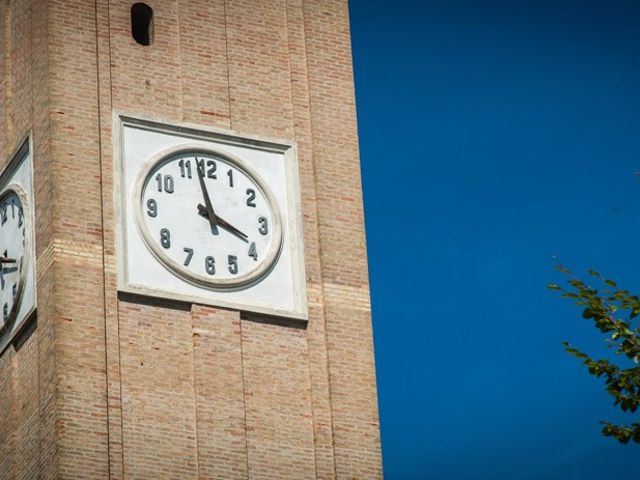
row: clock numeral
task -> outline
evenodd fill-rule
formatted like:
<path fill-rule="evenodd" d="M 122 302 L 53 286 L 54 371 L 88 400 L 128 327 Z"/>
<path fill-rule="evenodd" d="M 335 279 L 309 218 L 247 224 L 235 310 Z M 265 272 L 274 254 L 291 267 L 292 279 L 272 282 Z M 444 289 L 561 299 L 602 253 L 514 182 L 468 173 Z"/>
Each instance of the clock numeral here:
<path fill-rule="evenodd" d="M 18 285 L 17 284 L 13 284 L 12 289 L 12 297 L 15 298 L 17 294 L 17 289 Z"/>
<path fill-rule="evenodd" d="M 22 208 L 20 208 L 18 212 L 18 217 L 19 221 L 18 225 L 20 228 L 23 224 L 24 218 L 24 213 Z"/>
<path fill-rule="evenodd" d="M 181 171 L 181 177 L 184 178 L 192 178 L 191 165 L 191 163 L 188 159 L 185 163 L 185 159 L 181 159 L 178 163 Z"/>
<path fill-rule="evenodd" d="M 207 167 L 209 167 L 207 173 L 207 177 L 210 178 L 216 179 L 218 177 L 214 174 L 217 168 L 217 164 L 212 160 L 208 160 L 207 163 Z"/>
<path fill-rule="evenodd" d="M 253 258 L 255 262 L 258 258 L 255 242 L 252 242 L 248 252 L 248 256 Z"/>
<path fill-rule="evenodd" d="M 3 225 L 7 220 L 7 206 L 5 203 L 0 209 L 0 220 Z"/>
<path fill-rule="evenodd" d="M 9 313 L 8 303 L 4 303 L 3 310 L 3 317 L 4 321 L 6 321 L 8 317 Z"/>
<path fill-rule="evenodd" d="M 207 160 L 206 163 L 207 170 L 206 173 L 207 178 L 218 179 L 215 173 L 217 169 L 217 163 L 213 160 Z M 205 174 L 205 161 L 202 159 L 198 160 L 196 157 L 196 162 L 197 166 L 200 176 L 204 178 Z"/>
<path fill-rule="evenodd" d="M 147 212 L 148 216 L 152 217 L 156 217 L 157 215 L 157 204 L 156 200 L 151 198 L 147 200 L 147 208 L 148 208 Z"/>
<path fill-rule="evenodd" d="M 15 218 L 15 205 L 13 202 L 11 205 L 12 214 L 12 218 Z"/>
<path fill-rule="evenodd" d="M 192 258 L 194 251 L 193 249 L 186 247 L 184 247 L 183 250 L 186 254 L 187 252 L 187 256 L 183 264 L 185 265 L 183 266 L 188 266 Z"/>
<path fill-rule="evenodd" d="M 206 272 L 210 275 L 214 275 L 215 273 L 215 261 L 214 257 L 210 256 L 207 256 L 205 260 L 205 268 Z"/>
<path fill-rule="evenodd" d="M 250 188 L 246 189 L 246 193 L 248 197 L 246 202 L 247 206 L 254 207 L 256 207 L 256 204 L 254 202 L 256 195 L 254 190 Z"/>
<path fill-rule="evenodd" d="M 263 235 L 267 235 L 268 233 L 268 222 L 267 218 L 263 217 L 258 217 L 258 222 L 260 223 L 260 227 L 258 229 L 259 233 Z"/>
<path fill-rule="evenodd" d="M 228 170 L 227 174 L 229 178 L 229 186 L 232 187 L 234 186 L 233 179 L 233 172 L 230 168 L 230 170 Z"/>
<path fill-rule="evenodd" d="M 163 185 L 164 187 L 164 191 L 170 194 L 174 192 L 174 181 L 172 175 L 165 175 L 163 180 L 162 174 L 158 173 L 155 178 L 157 182 L 158 186 L 158 191 L 161 192 L 163 191 Z"/>
<path fill-rule="evenodd" d="M 237 274 L 238 272 L 238 266 L 237 257 L 229 254 L 228 259 L 228 268 L 230 273 L 233 274 Z"/>
<path fill-rule="evenodd" d="M 161 245 L 166 249 L 170 248 L 171 243 L 170 242 L 170 232 L 167 228 L 162 228 L 160 231 L 160 237 Z"/>

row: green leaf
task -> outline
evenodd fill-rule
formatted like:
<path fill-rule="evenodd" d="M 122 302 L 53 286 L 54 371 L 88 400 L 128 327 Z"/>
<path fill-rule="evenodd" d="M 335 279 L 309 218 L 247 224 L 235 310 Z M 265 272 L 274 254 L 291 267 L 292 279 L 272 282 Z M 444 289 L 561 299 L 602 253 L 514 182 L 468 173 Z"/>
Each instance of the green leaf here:
<path fill-rule="evenodd" d="M 560 297 L 565 298 L 569 298 L 576 299 L 580 298 L 577 294 L 573 293 L 564 293 L 560 295 L 562 296 Z"/>
<path fill-rule="evenodd" d="M 555 269 L 561 272 L 568 274 L 572 274 L 572 272 L 567 268 L 560 264 L 558 264 L 554 266 Z"/>
<path fill-rule="evenodd" d="M 590 308 L 586 308 L 588 309 L 584 309 L 582 315 L 583 318 L 586 319 L 594 318 L 594 311 Z"/>

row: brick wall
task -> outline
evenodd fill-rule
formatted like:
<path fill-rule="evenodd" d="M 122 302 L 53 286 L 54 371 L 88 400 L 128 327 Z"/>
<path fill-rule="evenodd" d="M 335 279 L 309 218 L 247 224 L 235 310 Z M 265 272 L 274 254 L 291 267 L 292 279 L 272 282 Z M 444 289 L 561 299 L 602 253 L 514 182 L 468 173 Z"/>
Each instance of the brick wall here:
<path fill-rule="evenodd" d="M 18 350 L 10 347 L 0 359 L 0 478 L 284 478 L 379 478 L 382 474 L 351 58 L 347 4 L 344 0 L 150 0 L 155 19 L 155 43 L 147 48 L 136 44 L 130 33 L 130 1 L 42 0 L 0 0 L 0 67 L 0 160 L 5 161 L 31 129 L 35 145 L 38 300 L 38 325 Z M 282 324 L 259 316 L 202 306 L 117 294 L 116 269 L 112 118 L 113 110 L 297 142 L 299 153 L 309 313 L 309 324 Z"/>
<path fill-rule="evenodd" d="M 17 1 L 0 0 L 0 168 L 4 168 L 27 136 L 32 133 L 35 161 L 34 168 L 34 190 L 38 208 L 35 215 L 36 247 L 38 258 L 36 269 L 39 301 L 39 313 L 36 326 L 32 323 L 16 345 L 8 347 L 0 358 L 0 478 L 55 478 L 57 470 L 58 429 L 56 406 L 55 317 L 53 243 L 54 239 L 50 141 L 49 100 L 49 62 L 46 1 L 29 0 Z"/>

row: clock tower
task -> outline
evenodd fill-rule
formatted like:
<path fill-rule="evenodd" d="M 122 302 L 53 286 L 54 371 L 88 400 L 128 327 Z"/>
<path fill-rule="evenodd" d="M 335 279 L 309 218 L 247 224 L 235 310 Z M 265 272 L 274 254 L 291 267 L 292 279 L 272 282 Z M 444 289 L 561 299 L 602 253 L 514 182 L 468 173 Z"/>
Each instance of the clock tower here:
<path fill-rule="evenodd" d="M 347 0 L 95 0 L 0 0 L 0 310 L 0 479 L 28 478 L 115 479 L 381 478 L 382 471 Z"/>

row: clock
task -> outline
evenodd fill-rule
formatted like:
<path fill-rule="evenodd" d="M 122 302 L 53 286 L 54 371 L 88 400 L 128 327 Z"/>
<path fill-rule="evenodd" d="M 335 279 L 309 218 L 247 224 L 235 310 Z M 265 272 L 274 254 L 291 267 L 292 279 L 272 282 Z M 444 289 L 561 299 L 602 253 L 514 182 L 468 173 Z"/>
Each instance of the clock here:
<path fill-rule="evenodd" d="M 257 171 L 242 159 L 224 151 L 210 147 L 184 144 L 162 150 L 149 158 L 141 169 L 135 184 L 131 207 L 135 214 L 136 225 L 145 243 L 156 259 L 172 272 L 186 281 L 206 288 L 224 290 L 244 287 L 258 281 L 268 273 L 277 259 L 282 247 L 282 234 L 280 210 L 273 193 Z"/>
<path fill-rule="evenodd" d="M 19 185 L 11 183 L 0 195 L 0 332 L 8 328 L 15 320 L 21 300 L 26 280 L 27 269 L 30 259 L 30 249 L 28 243 L 30 236 L 27 232 L 27 218 L 30 218 L 27 195 Z"/>
<path fill-rule="evenodd" d="M 118 291 L 139 295 L 303 320 L 307 320 L 307 302 L 297 150 L 294 143 L 191 125 L 137 117 L 116 112 L 114 116 L 114 173 L 118 275 Z"/>
<path fill-rule="evenodd" d="M 0 355 L 25 326 L 36 310 L 37 305 L 35 267 L 34 219 L 32 177 L 31 140 L 27 138 L 8 162 L 0 174 Z"/>

